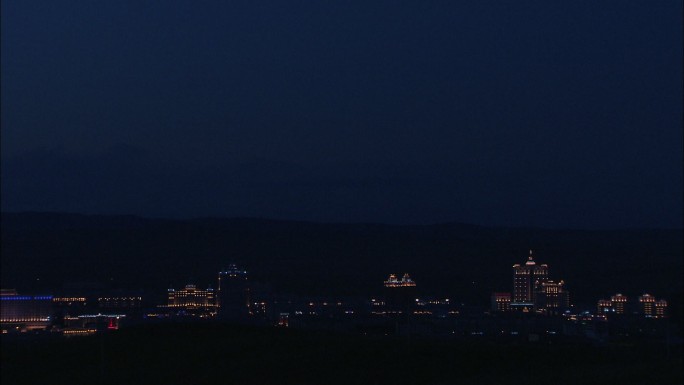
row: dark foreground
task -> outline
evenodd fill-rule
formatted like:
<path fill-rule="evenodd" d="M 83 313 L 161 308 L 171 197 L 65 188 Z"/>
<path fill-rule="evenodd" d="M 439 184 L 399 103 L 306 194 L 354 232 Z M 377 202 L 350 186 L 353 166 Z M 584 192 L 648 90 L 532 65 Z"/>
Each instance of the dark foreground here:
<path fill-rule="evenodd" d="M 241 327 L 216 324 L 172 324 L 135 327 L 97 336 L 65 338 L 2 338 L 2 384 L 237 384 L 574 384 L 683 384 L 681 349 L 671 348 L 668 357 L 665 347 L 633 343 L 606 347 L 552 343 L 528 344 L 503 344 L 484 341 L 432 341 L 399 339 L 395 337 L 368 337 L 282 329 Z"/>

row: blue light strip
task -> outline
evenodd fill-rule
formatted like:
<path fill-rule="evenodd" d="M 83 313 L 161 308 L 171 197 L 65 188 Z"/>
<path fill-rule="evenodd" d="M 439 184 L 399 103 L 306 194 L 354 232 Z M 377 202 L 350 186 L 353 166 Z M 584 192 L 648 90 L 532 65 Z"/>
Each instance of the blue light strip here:
<path fill-rule="evenodd" d="M 1 296 L 0 300 L 47 300 L 52 300 L 53 296 Z"/>

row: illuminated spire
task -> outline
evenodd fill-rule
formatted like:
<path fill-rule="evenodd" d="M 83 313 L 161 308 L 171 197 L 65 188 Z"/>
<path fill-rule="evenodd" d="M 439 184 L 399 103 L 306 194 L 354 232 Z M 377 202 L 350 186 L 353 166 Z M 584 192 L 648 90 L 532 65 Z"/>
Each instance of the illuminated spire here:
<path fill-rule="evenodd" d="M 533 252 L 530 248 L 529 252 L 528 261 L 527 260 L 526 265 L 534 265 L 536 264 L 533 259 Z"/>

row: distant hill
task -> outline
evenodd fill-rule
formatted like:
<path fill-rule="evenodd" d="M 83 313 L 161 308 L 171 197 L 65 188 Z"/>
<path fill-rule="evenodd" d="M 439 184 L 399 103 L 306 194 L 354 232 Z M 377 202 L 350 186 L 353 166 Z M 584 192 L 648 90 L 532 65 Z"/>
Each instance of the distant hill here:
<path fill-rule="evenodd" d="M 333 224 L 241 218 L 228 219 L 210 218 L 187 220 L 148 219 L 132 216 L 96 216 L 55 213 L 2 213 L 1 279 L 3 287 L 15 287 L 24 291 L 47 290 L 77 282 L 102 282 L 122 288 L 141 289 L 162 294 L 169 286 L 177 287 L 192 280 L 200 286 L 215 285 L 217 272 L 230 263 L 236 263 L 248 269 L 252 280 L 269 283 L 275 290 L 306 295 L 371 295 L 380 293 L 383 280 L 391 273 L 411 273 L 422 294 L 448 296 L 462 302 L 487 304 L 491 291 L 511 291 L 511 265 L 524 262 L 530 248 L 534 249 L 537 262 L 550 264 L 552 278 L 565 280 L 575 302 L 593 303 L 618 291 L 630 296 L 647 292 L 680 304 L 682 295 L 682 230 L 625 230 L 603 231 L 559 230 L 532 228 L 500 228 L 451 223 L 422 226 L 399 226 L 379 224 Z"/>

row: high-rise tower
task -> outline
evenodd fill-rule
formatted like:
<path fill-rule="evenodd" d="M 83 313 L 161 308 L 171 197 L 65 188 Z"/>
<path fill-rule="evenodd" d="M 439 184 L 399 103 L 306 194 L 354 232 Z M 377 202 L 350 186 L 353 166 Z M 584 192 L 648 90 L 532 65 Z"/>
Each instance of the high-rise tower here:
<path fill-rule="evenodd" d="M 217 298 L 218 312 L 220 318 L 229 319 L 245 319 L 249 314 L 250 290 L 248 283 L 248 276 L 247 271 L 238 269 L 235 264 L 231 264 L 226 270 L 219 272 L 218 279 L 218 294 Z"/>
<path fill-rule="evenodd" d="M 513 265 L 513 292 L 512 305 L 519 306 L 530 305 L 530 309 L 533 305 L 535 300 L 535 292 L 537 287 L 548 280 L 548 276 L 549 270 L 548 265 L 544 264 L 537 265 L 533 258 L 532 250 L 530 250 L 528 259 L 524 265 L 517 264 Z"/>

